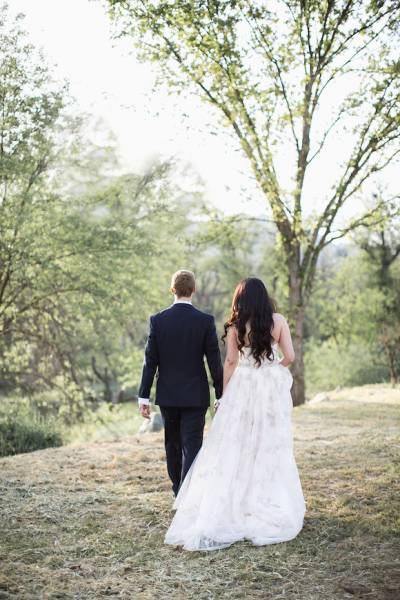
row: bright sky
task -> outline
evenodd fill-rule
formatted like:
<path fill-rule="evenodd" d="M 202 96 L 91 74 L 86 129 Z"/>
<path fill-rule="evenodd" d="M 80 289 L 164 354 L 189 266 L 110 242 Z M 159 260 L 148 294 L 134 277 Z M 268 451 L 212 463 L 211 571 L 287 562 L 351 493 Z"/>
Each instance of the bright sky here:
<path fill-rule="evenodd" d="M 42 47 L 49 61 L 56 64 L 58 75 L 71 83 L 71 91 L 81 109 L 101 118 L 115 134 L 120 153 L 126 168 L 139 169 L 152 157 L 158 154 L 162 157 L 177 156 L 184 162 L 190 162 L 205 182 L 207 199 L 228 212 L 244 211 L 254 214 L 265 214 L 265 202 L 251 181 L 250 167 L 238 148 L 227 135 L 216 129 L 216 121 L 208 107 L 195 98 L 183 98 L 153 90 L 155 74 L 150 65 L 140 64 L 132 53 L 129 40 L 112 42 L 111 28 L 106 11 L 99 1 L 83 0 L 10 0 L 11 12 L 22 12 L 26 15 L 25 26 L 34 45 Z M 317 207 L 326 188 L 326 180 L 331 174 L 336 159 L 328 158 L 316 173 L 309 191 L 308 210 Z M 332 145 L 333 156 L 341 157 L 340 140 Z M 353 215 L 360 203 L 347 207 L 344 216 Z M 388 183 L 394 182 L 394 169 L 388 173 Z"/>

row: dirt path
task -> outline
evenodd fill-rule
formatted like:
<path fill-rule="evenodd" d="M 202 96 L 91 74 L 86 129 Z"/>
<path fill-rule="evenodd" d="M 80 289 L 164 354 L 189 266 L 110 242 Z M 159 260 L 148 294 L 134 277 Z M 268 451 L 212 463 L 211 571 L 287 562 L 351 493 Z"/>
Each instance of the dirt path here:
<path fill-rule="evenodd" d="M 208 554 L 182 552 L 163 545 L 163 535 L 171 517 L 171 496 L 165 471 L 162 437 L 159 433 L 127 438 L 121 442 L 69 446 L 6 458 L 0 461 L 0 599 L 96 599 L 112 597 L 126 599 L 243 599 L 328 600 L 354 598 L 396 600 L 400 599 L 399 484 L 399 422 L 400 392 L 369 387 L 337 393 L 329 402 L 305 406 L 295 411 L 296 454 L 308 507 L 305 527 L 297 539 L 289 543 L 260 548 L 242 542 L 225 551 Z"/>

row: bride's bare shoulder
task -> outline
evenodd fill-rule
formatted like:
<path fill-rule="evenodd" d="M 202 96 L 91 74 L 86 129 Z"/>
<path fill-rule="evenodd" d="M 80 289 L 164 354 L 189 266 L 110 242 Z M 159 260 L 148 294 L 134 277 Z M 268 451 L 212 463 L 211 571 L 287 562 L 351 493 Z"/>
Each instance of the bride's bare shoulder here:
<path fill-rule="evenodd" d="M 235 324 L 231 324 L 227 329 L 227 336 L 231 338 L 236 337 L 238 332 L 237 328 Z"/>
<path fill-rule="evenodd" d="M 272 337 L 276 340 L 274 341 L 279 341 L 282 330 L 282 328 L 286 322 L 286 320 L 284 316 L 280 313 L 273 313 L 273 325 L 271 333 L 272 333 Z"/>
<path fill-rule="evenodd" d="M 280 313 L 273 313 L 273 318 L 274 326 L 276 326 L 285 322 L 286 322 L 286 320 L 284 316 Z"/>

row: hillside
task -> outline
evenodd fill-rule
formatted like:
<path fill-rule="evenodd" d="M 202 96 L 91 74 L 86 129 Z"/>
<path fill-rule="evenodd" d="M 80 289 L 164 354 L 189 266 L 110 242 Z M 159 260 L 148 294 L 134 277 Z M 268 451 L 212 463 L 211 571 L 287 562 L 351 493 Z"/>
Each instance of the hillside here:
<path fill-rule="evenodd" d="M 209 554 L 187 553 L 163 545 L 163 536 L 171 517 L 171 496 L 165 468 L 161 433 L 127 437 L 121 441 L 73 445 L 5 458 L 0 461 L 1 543 L 0 599 L 94 599 L 111 597 L 125 599 L 243 599 L 328 600 L 353 598 L 381 600 L 396 600 L 400 597 L 399 488 L 399 422 L 400 392 L 376 385 L 331 394 L 329 401 L 307 405 L 294 411 L 296 454 L 308 508 L 304 530 L 297 539 L 289 543 L 255 549 L 246 543 L 236 544 L 228 550 Z"/>

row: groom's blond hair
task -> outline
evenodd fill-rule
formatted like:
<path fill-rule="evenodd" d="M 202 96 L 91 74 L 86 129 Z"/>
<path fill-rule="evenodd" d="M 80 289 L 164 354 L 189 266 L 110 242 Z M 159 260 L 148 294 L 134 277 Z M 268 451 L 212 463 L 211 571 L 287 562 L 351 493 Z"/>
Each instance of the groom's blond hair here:
<path fill-rule="evenodd" d="M 193 272 L 186 270 L 179 270 L 173 274 L 171 281 L 171 291 L 178 297 L 190 297 L 195 290 L 195 277 Z"/>

